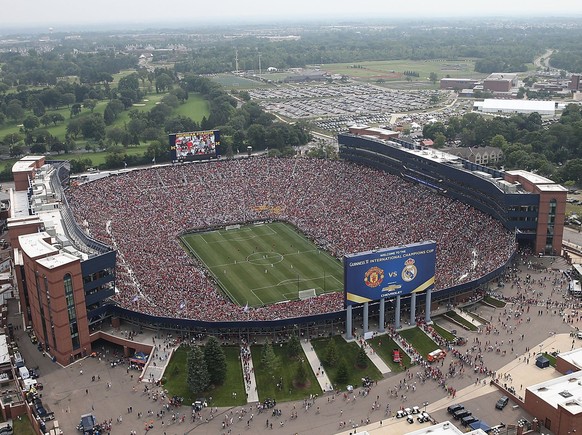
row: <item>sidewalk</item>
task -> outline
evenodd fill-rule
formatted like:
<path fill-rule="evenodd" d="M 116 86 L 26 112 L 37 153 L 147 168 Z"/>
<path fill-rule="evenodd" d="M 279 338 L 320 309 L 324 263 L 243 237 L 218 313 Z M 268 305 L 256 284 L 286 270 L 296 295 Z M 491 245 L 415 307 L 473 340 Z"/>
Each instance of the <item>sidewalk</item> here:
<path fill-rule="evenodd" d="M 254 368 L 252 358 L 248 358 L 248 372 L 245 368 L 245 361 L 242 357 L 240 358 L 244 377 L 245 376 L 248 375 L 248 382 L 245 382 L 245 389 L 247 397 L 247 403 L 254 403 L 259 402 L 259 398 L 257 389 L 256 380 L 254 372 Z"/>
<path fill-rule="evenodd" d="M 321 388 L 324 393 L 328 391 L 333 391 L 333 387 L 331 382 L 327 375 L 327 373 L 322 369 L 322 365 L 319 359 L 310 342 L 306 340 L 300 340 L 301 345 L 304 352 L 308 360 L 312 370 L 316 377 L 319 383 Z"/>
<path fill-rule="evenodd" d="M 378 354 L 374 352 L 370 346 L 366 346 L 365 349 L 367 355 L 372 362 L 378 369 L 384 377 L 389 373 L 391 373 L 391 370 L 381 358 Z M 362 343 L 358 340 L 354 340 L 358 346 L 362 347 Z"/>

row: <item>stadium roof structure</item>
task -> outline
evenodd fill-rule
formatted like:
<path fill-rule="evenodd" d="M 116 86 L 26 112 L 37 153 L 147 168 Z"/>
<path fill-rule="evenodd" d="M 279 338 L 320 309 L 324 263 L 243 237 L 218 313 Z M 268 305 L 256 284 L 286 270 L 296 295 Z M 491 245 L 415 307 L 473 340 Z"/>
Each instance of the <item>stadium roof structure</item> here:
<path fill-rule="evenodd" d="M 542 115 L 555 115 L 556 109 L 556 102 L 552 101 L 524 100 L 502 99 L 484 99 L 486 100 L 474 102 L 474 108 L 478 111 L 485 113 L 520 113 L 527 114 L 536 112 Z"/>
<path fill-rule="evenodd" d="M 559 356 L 560 358 L 581 369 L 582 369 L 582 348 L 578 348 L 571 351 L 560 353 Z"/>
<path fill-rule="evenodd" d="M 572 414 L 582 414 L 582 371 L 578 371 L 564 376 L 527 387 L 527 391 L 554 408 L 562 407 L 566 409 Z"/>
<path fill-rule="evenodd" d="M 50 180 L 54 170 L 54 166 L 46 164 L 32 172 L 33 177 L 30 181 L 30 191 L 17 191 L 11 190 L 10 195 L 11 208 L 8 220 L 9 228 L 23 227 L 34 224 L 42 227 L 46 231 L 18 236 L 22 251 L 30 258 L 46 257 L 39 262 L 48 268 L 55 268 L 74 261 L 87 259 L 90 251 L 87 247 L 83 247 L 87 252 L 80 251 L 67 234 L 61 213 L 61 201 L 60 194 L 54 190 Z M 35 156 L 25 157 L 19 170 L 18 162 L 13 166 L 13 170 L 29 171 L 40 160 Z M 15 262 L 21 261 L 21 252 L 15 252 Z"/>
<path fill-rule="evenodd" d="M 449 421 L 445 421 L 434 425 L 430 425 L 414 431 L 408 432 L 401 430 L 393 425 L 380 426 L 372 429 L 369 429 L 358 432 L 352 432 L 356 435 L 392 435 L 396 434 L 407 435 L 487 435 L 484 431 L 480 429 L 473 430 L 466 432 L 462 431 Z M 405 419 L 402 419 L 402 428 L 407 427 L 409 423 L 405 423 Z"/>

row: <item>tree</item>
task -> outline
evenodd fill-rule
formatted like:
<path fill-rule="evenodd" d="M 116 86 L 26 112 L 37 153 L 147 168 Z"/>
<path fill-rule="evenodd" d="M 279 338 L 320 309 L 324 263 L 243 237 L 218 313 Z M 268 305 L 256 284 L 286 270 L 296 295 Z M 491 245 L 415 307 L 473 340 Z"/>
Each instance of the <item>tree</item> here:
<path fill-rule="evenodd" d="M 202 350 L 197 346 L 192 346 L 187 357 L 187 383 L 190 390 L 196 395 L 201 393 L 207 389 L 210 378 Z"/>
<path fill-rule="evenodd" d="M 338 385 L 344 385 L 348 382 L 349 378 L 349 373 L 348 368 L 344 360 L 342 360 L 339 364 L 338 369 L 336 373 L 335 380 Z"/>
<path fill-rule="evenodd" d="M 437 132 L 435 135 L 434 143 L 434 147 L 438 149 L 444 148 L 446 145 L 446 137 L 441 132 Z"/>
<path fill-rule="evenodd" d="M 162 73 L 157 76 L 155 83 L 156 93 L 164 92 L 171 89 L 173 82 L 172 78 L 167 74 L 166 73 Z"/>
<path fill-rule="evenodd" d="M 23 120 L 23 126 L 25 131 L 31 131 L 39 127 L 40 123 L 39 118 L 33 115 L 30 115 Z"/>
<path fill-rule="evenodd" d="M 25 113 L 22 104 L 19 100 L 13 99 L 7 104 L 5 112 L 7 117 L 15 121 L 23 120 Z"/>
<path fill-rule="evenodd" d="M 333 338 L 329 340 L 329 341 L 325 351 L 325 362 L 328 366 L 332 367 L 336 365 L 338 358 L 338 353 L 336 344 L 334 339 Z"/>
<path fill-rule="evenodd" d="M 83 107 L 89 109 L 92 114 L 97 104 L 97 100 L 88 98 L 90 99 L 85 99 L 83 102 Z"/>
<path fill-rule="evenodd" d="M 23 140 L 23 139 L 21 135 L 17 133 L 10 133 L 6 135 L 5 135 L 2 141 L 5 145 L 9 145 L 12 146 Z"/>
<path fill-rule="evenodd" d="M 46 127 L 52 123 L 52 119 L 50 115 L 46 114 L 40 118 L 40 123 L 44 126 Z"/>
<path fill-rule="evenodd" d="M 70 117 L 72 118 L 80 114 L 82 109 L 82 108 L 81 104 L 77 103 L 76 103 L 72 105 L 70 111 Z"/>
<path fill-rule="evenodd" d="M 365 350 L 363 346 L 359 348 L 359 349 L 356 360 L 356 365 L 360 368 L 366 368 L 368 365 L 368 358 Z"/>
<path fill-rule="evenodd" d="M 42 154 L 46 153 L 46 147 L 44 143 L 34 143 L 30 148 L 30 152 L 36 154 Z"/>
<path fill-rule="evenodd" d="M 75 95 L 72 93 L 65 93 L 61 95 L 61 102 L 67 106 L 68 108 L 71 104 L 75 103 L 76 99 Z"/>
<path fill-rule="evenodd" d="M 227 370 L 226 365 L 226 357 L 220 343 L 216 337 L 210 335 L 204 348 L 204 357 L 208 371 L 211 384 L 215 386 L 222 385 L 226 378 L 226 374 Z"/>
<path fill-rule="evenodd" d="M 275 371 L 278 366 L 278 359 L 274 352 L 273 348 L 270 342 L 267 340 L 263 346 L 261 356 L 261 363 L 263 367 L 267 372 L 271 374 Z"/>
<path fill-rule="evenodd" d="M 9 152 L 11 157 L 17 157 L 23 154 L 24 150 L 23 146 L 19 144 L 15 144 L 15 145 L 10 146 Z"/>
<path fill-rule="evenodd" d="M 298 335 L 296 333 L 292 333 L 292 334 L 288 342 L 288 354 L 290 358 L 296 358 L 302 354 L 302 350 L 301 343 L 300 343 Z"/>
<path fill-rule="evenodd" d="M 126 132 L 123 128 L 119 127 L 112 127 L 107 130 L 106 135 L 106 136 L 110 143 L 117 145 L 123 142 L 124 137 L 127 133 Z"/>
<path fill-rule="evenodd" d="M 50 115 L 52 123 L 55 125 L 58 123 L 66 121 L 63 115 L 59 113 L 55 113 Z"/>
<path fill-rule="evenodd" d="M 431 72 L 429 75 L 429 79 L 434 85 L 438 79 L 438 76 L 435 72 Z"/>
<path fill-rule="evenodd" d="M 307 383 L 308 378 L 308 374 L 305 363 L 303 359 L 301 359 L 298 364 L 294 378 L 295 383 L 300 386 L 305 386 Z"/>

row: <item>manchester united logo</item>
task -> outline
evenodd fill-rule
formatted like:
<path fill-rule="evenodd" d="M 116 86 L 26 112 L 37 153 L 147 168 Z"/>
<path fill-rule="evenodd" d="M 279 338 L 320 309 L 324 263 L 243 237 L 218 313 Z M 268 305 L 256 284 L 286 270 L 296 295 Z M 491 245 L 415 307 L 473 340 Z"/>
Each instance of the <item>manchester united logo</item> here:
<path fill-rule="evenodd" d="M 415 261 L 414 259 L 410 258 L 406 260 L 404 269 L 403 269 L 401 274 L 402 278 L 405 282 L 409 282 L 413 280 L 417 275 L 418 272 L 416 266 L 414 265 Z"/>
<path fill-rule="evenodd" d="M 380 267 L 374 266 L 368 270 L 365 274 L 364 280 L 365 284 L 369 287 L 374 288 L 380 285 L 384 278 L 384 272 Z"/>

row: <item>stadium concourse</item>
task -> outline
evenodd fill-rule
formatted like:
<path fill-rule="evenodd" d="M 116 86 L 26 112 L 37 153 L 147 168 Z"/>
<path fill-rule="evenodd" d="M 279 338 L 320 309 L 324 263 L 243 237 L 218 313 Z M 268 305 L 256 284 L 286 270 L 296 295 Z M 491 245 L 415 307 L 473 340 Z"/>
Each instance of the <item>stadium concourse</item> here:
<path fill-rule="evenodd" d="M 207 271 L 182 249 L 177 236 L 183 232 L 258 220 L 284 220 L 294 225 L 319 246 L 339 258 L 345 254 L 427 240 L 437 241 L 436 291 L 479 278 L 505 264 L 514 251 L 514 235 L 492 218 L 466 205 L 381 171 L 341 161 L 300 158 L 292 159 L 251 158 L 207 163 L 178 165 L 122 173 L 71 188 L 68 197 L 76 218 L 94 237 L 118 249 L 116 302 L 123 307 L 151 315 L 214 321 L 274 320 L 343 310 L 343 295 L 340 291 L 301 301 L 297 300 L 248 310 L 233 303 L 218 291 Z"/>
<path fill-rule="evenodd" d="M 276 404 L 282 415 L 273 416 L 271 411 L 260 410 L 257 403 L 234 407 L 216 408 L 210 405 L 192 418 L 192 406 L 172 407 L 162 389 L 138 380 L 139 373 L 126 368 L 126 363 L 114 368 L 108 363 L 114 356 L 110 354 L 103 359 L 86 358 L 61 369 L 36 350 L 22 329 L 16 331 L 18 342 L 30 365 L 40 365 L 44 387 L 43 401 L 49 404 L 65 433 L 74 432 L 80 415 L 93 411 L 100 422 L 111 419 L 114 433 L 145 432 L 156 434 L 230 434 L 249 433 L 314 434 L 353 433 L 355 427 L 367 426 L 371 433 L 397 435 L 406 433 L 421 427 L 419 423 L 399 425 L 400 420 L 392 416 L 402 406 L 426 406 L 432 417 L 441 422 L 450 418 L 445 408 L 454 403 L 463 403 L 491 425 L 502 421 L 511 425 L 524 416 L 531 421 L 532 416 L 512 403 L 501 411 L 494 409 L 495 401 L 505 393 L 489 385 L 489 380 L 495 378 L 513 387 L 521 397 L 526 387 L 558 375 L 553 368 L 541 369 L 535 366 L 535 356 L 539 351 L 562 352 L 581 347 L 582 342 L 569 334 L 582 325 L 582 307 L 579 300 L 569 298 L 562 272 L 569 266 L 562 258 L 516 257 L 515 266 L 504 276 L 505 286 L 494 289 L 496 296 L 508 302 L 504 309 L 480 304 L 476 312 L 489 323 L 477 332 L 463 331 L 469 343 L 457 348 L 459 353 L 449 352 L 443 362 L 427 366 L 419 364 L 404 372 L 393 372 L 368 389 L 357 387 L 350 396 L 343 390 L 325 393 L 319 398 Z M 168 348 L 175 344 L 171 336 L 146 330 L 141 334 L 132 335 L 132 339 L 158 345 L 158 356 L 167 359 Z M 16 306 L 10 319 L 16 325 L 21 317 Z M 132 326 L 116 332 L 122 336 L 130 334 Z M 447 326 L 443 319 L 436 319 L 439 324 Z"/>

